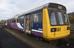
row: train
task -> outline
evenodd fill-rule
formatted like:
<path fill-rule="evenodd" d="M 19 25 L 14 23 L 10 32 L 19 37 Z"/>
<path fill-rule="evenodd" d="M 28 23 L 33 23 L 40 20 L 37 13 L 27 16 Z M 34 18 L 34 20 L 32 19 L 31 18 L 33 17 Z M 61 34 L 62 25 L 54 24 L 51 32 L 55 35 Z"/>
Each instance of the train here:
<path fill-rule="evenodd" d="M 70 12 L 72 13 L 68 13 L 69 18 L 70 22 L 71 29 L 69 30 L 74 31 L 74 12 Z"/>
<path fill-rule="evenodd" d="M 69 36 L 70 34 L 70 27 L 69 18 L 66 12 L 67 12 L 66 7 L 63 5 L 56 3 L 48 3 L 46 4 L 41 6 L 37 8 L 30 10 L 29 11 L 24 13 L 20 15 L 16 18 L 10 19 L 6 21 L 6 25 L 9 29 L 10 28 L 23 31 L 26 35 L 27 34 L 33 35 L 37 37 L 46 39 L 47 40 L 55 40 L 65 38 Z"/>

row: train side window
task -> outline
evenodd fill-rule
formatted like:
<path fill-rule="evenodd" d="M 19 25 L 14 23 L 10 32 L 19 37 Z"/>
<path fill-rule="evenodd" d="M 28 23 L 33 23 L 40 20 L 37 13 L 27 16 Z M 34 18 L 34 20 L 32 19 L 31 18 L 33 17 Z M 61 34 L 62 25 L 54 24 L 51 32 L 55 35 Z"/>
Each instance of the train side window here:
<path fill-rule="evenodd" d="M 42 23 L 42 14 L 40 13 L 37 14 L 39 21 L 37 22 Z"/>
<path fill-rule="evenodd" d="M 34 14 L 33 18 L 34 16 L 34 22 L 37 23 L 39 19 L 37 14 Z"/>
<path fill-rule="evenodd" d="M 43 14 L 39 13 L 37 14 L 39 19 L 38 24 L 39 22 L 39 28 L 43 29 L 42 28 L 42 15 Z"/>
<path fill-rule="evenodd" d="M 17 22 L 21 24 L 22 27 L 24 27 L 24 15 L 19 17 L 18 16 L 18 21 Z"/>
<path fill-rule="evenodd" d="M 24 16 L 20 16 L 18 19 L 18 23 L 19 22 L 23 23 L 24 22 L 23 19 L 24 21 Z"/>
<path fill-rule="evenodd" d="M 33 27 L 32 25 L 33 29 L 42 29 L 42 14 L 39 12 L 35 13 L 33 15 Z"/>
<path fill-rule="evenodd" d="M 42 22 L 42 17 L 41 13 L 38 13 L 34 14 L 34 22 L 40 22 L 38 23 Z"/>

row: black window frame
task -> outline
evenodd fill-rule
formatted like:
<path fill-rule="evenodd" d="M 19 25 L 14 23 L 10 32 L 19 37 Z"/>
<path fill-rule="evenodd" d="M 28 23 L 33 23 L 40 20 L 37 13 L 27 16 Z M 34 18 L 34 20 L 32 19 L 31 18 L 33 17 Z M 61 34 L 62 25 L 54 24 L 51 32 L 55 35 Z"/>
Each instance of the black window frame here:
<path fill-rule="evenodd" d="M 64 14 L 66 14 L 66 11 L 62 10 L 59 10 L 55 8 L 48 8 L 48 12 L 50 23 L 51 26 L 59 26 L 66 25 L 70 25 L 68 24 L 65 23 L 65 19 Z M 61 12 L 62 13 L 63 21 L 64 24 L 59 24 L 58 22 L 57 15 L 55 14 L 57 21 L 57 25 L 52 25 L 51 22 L 50 18 L 51 14 L 51 12 L 56 12 L 54 13 L 59 12 Z"/>

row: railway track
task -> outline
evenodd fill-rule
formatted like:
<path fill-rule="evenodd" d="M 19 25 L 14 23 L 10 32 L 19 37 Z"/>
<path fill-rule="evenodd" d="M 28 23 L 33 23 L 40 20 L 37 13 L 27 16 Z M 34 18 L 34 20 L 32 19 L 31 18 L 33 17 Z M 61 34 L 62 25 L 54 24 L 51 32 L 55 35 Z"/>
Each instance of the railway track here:
<path fill-rule="evenodd" d="M 44 41 L 39 40 L 29 35 L 30 36 L 27 35 L 18 31 L 11 30 L 6 28 L 4 29 L 7 30 L 11 34 L 23 42 L 33 47 L 33 48 L 61 48 L 62 46 L 63 48 L 71 48 L 70 46 L 66 46 L 62 44 L 60 46 L 59 45 L 57 45 L 57 42 L 55 46 L 54 43 L 50 44 L 50 42 L 44 42 Z M 65 43 L 65 42 L 64 42 Z M 60 44 L 60 43 L 59 43 Z M 56 45 L 57 45 L 57 46 Z"/>

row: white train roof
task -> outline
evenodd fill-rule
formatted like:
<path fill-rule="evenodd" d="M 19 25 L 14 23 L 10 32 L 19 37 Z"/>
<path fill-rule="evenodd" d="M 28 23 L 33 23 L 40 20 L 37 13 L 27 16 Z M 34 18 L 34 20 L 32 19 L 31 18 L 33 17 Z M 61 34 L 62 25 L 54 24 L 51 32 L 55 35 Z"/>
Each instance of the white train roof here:
<path fill-rule="evenodd" d="M 38 7 L 27 11 L 23 13 L 19 14 L 19 16 L 23 15 L 36 11 L 48 6 L 48 5 L 53 4 L 60 5 L 64 7 L 62 8 L 66 8 L 64 6 L 60 4 L 56 3 L 48 3 L 43 5 L 42 5 Z M 56 6 L 55 5 L 55 7 L 56 7 Z"/>
<path fill-rule="evenodd" d="M 48 6 L 48 4 L 44 4 L 44 5 L 38 7 L 27 11 L 23 13 L 24 15 L 30 13 L 41 9 L 46 6 Z M 22 14 L 21 13 L 21 15 L 22 15 Z"/>

